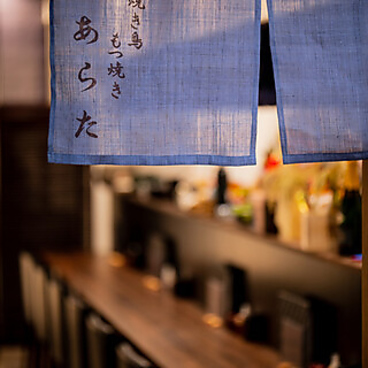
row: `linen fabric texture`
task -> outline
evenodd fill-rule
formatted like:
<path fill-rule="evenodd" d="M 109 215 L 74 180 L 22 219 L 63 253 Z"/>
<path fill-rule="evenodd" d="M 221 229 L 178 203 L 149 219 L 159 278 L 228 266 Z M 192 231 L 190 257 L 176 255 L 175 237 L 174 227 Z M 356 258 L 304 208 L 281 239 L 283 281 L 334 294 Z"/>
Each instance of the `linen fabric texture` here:
<path fill-rule="evenodd" d="M 283 158 L 285 163 L 344 160 L 364 159 L 368 158 L 368 8 L 367 0 L 268 0 L 271 47 L 275 76 L 277 103 Z"/>
<path fill-rule="evenodd" d="M 51 106 L 48 156 L 49 162 L 73 164 L 169 165 L 184 164 L 204 164 L 232 166 L 254 164 L 258 99 L 260 31 L 260 0 L 118 0 L 51 0 L 51 34 L 52 102 Z"/>
<path fill-rule="evenodd" d="M 50 117 L 49 162 L 83 164 L 166 165 L 183 164 L 246 165 L 255 163 L 256 120 L 257 115 L 260 31 L 260 1 L 186 0 L 79 0 L 51 1 L 51 35 L 52 103 Z M 284 163 L 364 159 L 368 158 L 368 44 L 368 7 L 363 0 L 268 0 L 271 48 L 274 68 L 281 143 Z"/>

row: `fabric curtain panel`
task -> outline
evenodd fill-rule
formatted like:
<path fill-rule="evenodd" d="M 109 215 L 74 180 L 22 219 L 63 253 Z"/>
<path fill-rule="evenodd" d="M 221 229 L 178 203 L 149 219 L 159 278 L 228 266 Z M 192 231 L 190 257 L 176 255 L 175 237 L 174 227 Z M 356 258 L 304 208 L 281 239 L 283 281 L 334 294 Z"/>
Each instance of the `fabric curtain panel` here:
<path fill-rule="evenodd" d="M 186 164 L 241 165 L 254 164 L 258 100 L 261 0 L 118 0 L 51 0 L 51 40 L 52 98 L 49 139 L 49 161 L 57 163 L 82 164 L 165 165 Z"/>
<path fill-rule="evenodd" d="M 260 52 L 260 0 L 73 0 L 51 1 L 51 37 L 52 99 L 49 141 L 49 161 L 58 163 L 144 165 L 206 164 L 234 166 L 255 164 L 255 150 L 258 100 Z M 284 163 L 368 159 L 368 7 L 365 0 L 268 0 L 270 42 L 274 69 L 281 144 Z"/>
<path fill-rule="evenodd" d="M 278 113 L 284 163 L 364 159 L 368 158 L 368 5 L 366 0 L 268 0 L 271 47 L 274 67 Z"/>

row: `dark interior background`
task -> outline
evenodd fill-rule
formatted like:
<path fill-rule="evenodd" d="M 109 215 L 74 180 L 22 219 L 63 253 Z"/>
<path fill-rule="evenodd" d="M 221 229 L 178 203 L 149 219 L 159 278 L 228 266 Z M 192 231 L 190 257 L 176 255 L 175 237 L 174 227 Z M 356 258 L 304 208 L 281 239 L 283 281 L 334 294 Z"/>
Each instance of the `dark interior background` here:
<path fill-rule="evenodd" d="M 1 210 L 0 225 L 0 283 L 1 287 L 0 318 L 0 338 L 3 343 L 20 342 L 23 336 L 23 327 L 18 260 L 19 252 L 24 249 L 35 252 L 42 250 L 64 250 L 81 249 L 88 244 L 88 203 L 89 191 L 88 168 L 80 166 L 47 164 L 47 143 L 49 107 L 38 106 L 0 107 L 0 150 L 1 154 L 0 199 Z"/>

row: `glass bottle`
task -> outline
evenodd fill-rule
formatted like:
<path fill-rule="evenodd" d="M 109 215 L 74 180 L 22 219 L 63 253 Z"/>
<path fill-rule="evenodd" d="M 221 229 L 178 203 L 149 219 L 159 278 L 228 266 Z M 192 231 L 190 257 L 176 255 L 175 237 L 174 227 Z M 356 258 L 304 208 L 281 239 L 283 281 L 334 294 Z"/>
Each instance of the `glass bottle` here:
<path fill-rule="evenodd" d="M 341 204 L 341 211 L 343 218 L 340 228 L 342 232 L 339 248 L 340 254 L 347 255 L 360 254 L 362 251 L 362 207 L 360 189 L 360 183 L 359 166 L 357 161 L 352 161 L 347 163 L 344 187 L 344 193 Z"/>

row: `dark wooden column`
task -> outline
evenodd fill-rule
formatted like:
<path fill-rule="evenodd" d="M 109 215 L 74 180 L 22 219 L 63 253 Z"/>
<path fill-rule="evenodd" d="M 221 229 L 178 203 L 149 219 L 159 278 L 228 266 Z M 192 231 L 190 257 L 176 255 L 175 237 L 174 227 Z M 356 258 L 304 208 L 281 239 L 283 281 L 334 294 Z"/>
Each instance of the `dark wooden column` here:
<path fill-rule="evenodd" d="M 44 249 L 63 250 L 83 249 L 88 242 L 88 202 L 88 168 L 80 166 L 47 164 L 47 143 L 49 112 L 49 107 L 33 107 L 17 106 L 0 108 L 0 130 L 1 160 L 0 173 L 1 177 L 0 246 L 0 281 L 1 285 L 0 310 L 0 340 L 7 342 L 17 342 L 22 336 L 22 314 L 18 262 L 19 252 L 23 249 L 37 252 Z"/>

